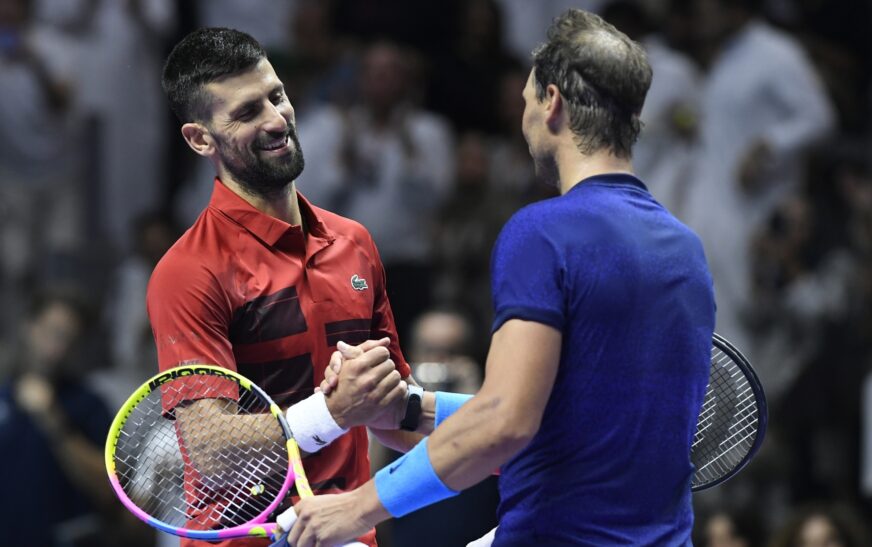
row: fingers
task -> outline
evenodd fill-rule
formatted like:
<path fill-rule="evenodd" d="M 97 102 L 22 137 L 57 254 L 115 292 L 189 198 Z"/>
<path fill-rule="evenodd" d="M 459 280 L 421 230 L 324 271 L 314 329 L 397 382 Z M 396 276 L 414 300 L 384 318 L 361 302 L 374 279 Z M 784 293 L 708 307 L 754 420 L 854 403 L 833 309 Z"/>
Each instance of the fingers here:
<path fill-rule="evenodd" d="M 400 373 L 395 369 L 392 370 L 381 379 L 376 387 L 368 395 L 373 402 L 378 401 L 379 405 L 383 408 L 390 405 L 396 401 L 396 396 L 395 392 L 402 386 L 402 393 L 407 389 L 401 379 Z"/>
<path fill-rule="evenodd" d="M 343 361 L 355 359 L 367 354 L 374 348 L 387 348 L 391 340 L 387 337 L 377 340 L 368 340 L 357 346 L 351 346 L 344 342 L 340 341 L 337 344 L 338 351 L 333 352 L 325 372 L 325 378 L 316 389 L 327 395 L 335 389 L 339 382 L 339 374 L 342 368 Z M 389 356 L 389 351 L 386 355 L 381 351 L 368 355 L 366 360 L 359 363 L 361 369 L 371 366 Z"/>
<path fill-rule="evenodd" d="M 370 350 L 377 347 L 387 347 L 390 343 L 390 338 L 386 337 L 377 340 L 367 340 L 357 346 L 352 346 L 340 340 L 337 344 L 337 349 L 345 359 L 351 359 L 357 357 Z"/>
<path fill-rule="evenodd" d="M 307 547 L 316 543 L 312 539 L 311 530 L 307 529 L 307 525 L 311 518 L 311 512 L 307 512 L 305 503 L 308 500 L 304 499 L 298 502 L 293 509 L 298 517 L 295 522 L 288 535 L 288 544 L 295 547 Z"/>
<path fill-rule="evenodd" d="M 339 379 L 338 375 L 341 369 L 342 361 L 342 354 L 336 350 L 332 355 L 324 374 L 326 374 L 320 385 L 316 390 L 321 391 L 327 396 L 338 384 Z"/>
<path fill-rule="evenodd" d="M 344 366 L 350 365 L 353 363 L 360 368 L 371 368 L 379 364 L 384 362 L 390 358 L 389 350 L 383 346 L 378 346 L 364 352 L 360 355 L 352 360 Z"/>
<path fill-rule="evenodd" d="M 390 344 L 390 337 L 384 337 L 378 340 L 369 340 L 365 341 L 357 347 L 361 349 L 365 352 L 375 347 L 388 347 Z"/>

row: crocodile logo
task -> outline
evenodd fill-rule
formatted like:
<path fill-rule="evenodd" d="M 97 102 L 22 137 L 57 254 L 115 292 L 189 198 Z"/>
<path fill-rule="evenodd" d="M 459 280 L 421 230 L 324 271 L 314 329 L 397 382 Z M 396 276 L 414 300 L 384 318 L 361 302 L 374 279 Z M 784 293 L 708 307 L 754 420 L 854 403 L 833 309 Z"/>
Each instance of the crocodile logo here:
<path fill-rule="evenodd" d="M 361 291 L 365 290 L 369 288 L 365 279 L 360 277 L 356 274 L 350 278 L 351 285 L 354 290 Z"/>

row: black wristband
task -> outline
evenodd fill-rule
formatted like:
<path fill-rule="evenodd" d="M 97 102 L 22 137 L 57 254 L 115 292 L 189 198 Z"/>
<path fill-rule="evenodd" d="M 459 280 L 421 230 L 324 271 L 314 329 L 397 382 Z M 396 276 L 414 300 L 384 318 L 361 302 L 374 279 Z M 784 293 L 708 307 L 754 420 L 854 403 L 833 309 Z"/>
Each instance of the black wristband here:
<path fill-rule="evenodd" d="M 422 401 L 424 390 L 418 386 L 409 385 L 408 388 L 409 393 L 406 403 L 405 415 L 400 423 L 400 429 L 408 431 L 415 431 L 418 427 L 422 411 Z"/>

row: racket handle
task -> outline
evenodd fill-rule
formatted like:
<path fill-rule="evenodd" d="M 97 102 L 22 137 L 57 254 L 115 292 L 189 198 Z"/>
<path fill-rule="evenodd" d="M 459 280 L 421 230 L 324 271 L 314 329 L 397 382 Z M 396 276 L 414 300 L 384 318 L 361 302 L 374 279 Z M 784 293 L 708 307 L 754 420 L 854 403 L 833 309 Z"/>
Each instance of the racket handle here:
<path fill-rule="evenodd" d="M 284 532 L 281 537 L 279 537 L 277 541 L 269 545 L 269 547 L 292 547 L 287 542 L 287 537 L 289 532 Z M 366 547 L 368 546 L 360 542 L 351 542 L 338 547 Z"/>
<path fill-rule="evenodd" d="M 269 547 L 289 547 L 287 540 L 288 533 L 297 519 L 297 515 L 294 509 L 289 509 L 277 517 L 276 521 L 279 527 L 285 531 L 278 540 L 270 545 Z M 339 547 L 368 547 L 364 544 L 359 542 L 354 542 L 350 543 L 344 544 Z"/>
<path fill-rule="evenodd" d="M 285 511 L 279 515 L 276 520 L 277 525 L 283 530 L 288 531 L 290 530 L 297 519 L 297 515 L 294 509 L 290 508 L 289 510 Z"/>

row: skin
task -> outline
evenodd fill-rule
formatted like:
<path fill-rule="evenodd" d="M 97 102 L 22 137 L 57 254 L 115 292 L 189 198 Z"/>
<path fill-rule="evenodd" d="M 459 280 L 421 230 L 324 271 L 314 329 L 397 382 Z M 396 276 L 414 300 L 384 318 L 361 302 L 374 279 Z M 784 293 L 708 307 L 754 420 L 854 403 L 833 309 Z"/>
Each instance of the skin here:
<path fill-rule="evenodd" d="M 841 540 L 837 530 L 825 515 L 816 515 L 809 518 L 804 524 L 799 534 L 798 546 L 803 547 L 842 547 L 844 544 Z"/>
<path fill-rule="evenodd" d="M 470 487 L 491 475 L 495 467 L 500 466 L 525 447 L 537 432 L 557 374 L 562 338 L 561 332 L 549 326 L 535 322 L 512 319 L 503 324 L 493 335 L 486 363 L 486 377 L 481 390 L 465 405 L 429 435 L 428 453 L 433 469 L 446 486 L 456 491 Z M 583 155 L 575 145 L 563 99 L 556 86 L 549 85 L 541 102 L 536 99 L 531 73 L 523 92 L 525 104 L 522 129 L 540 178 L 557 185 L 564 194 L 582 179 L 601 173 L 632 172 L 631 161 L 617 157 L 606 150 Z M 391 516 L 379 502 L 374 482 L 370 481 L 356 490 L 338 495 L 325 495 L 303 500 L 294 507 L 299 517 L 288 535 L 289 543 L 298 547 L 336 545 L 353 539 Z M 425 413 L 433 411 L 435 398 L 426 393 L 423 403 Z"/>
<path fill-rule="evenodd" d="M 302 153 L 296 136 L 295 113 L 282 84 L 268 60 L 264 58 L 249 70 L 227 76 L 204 86 L 205 95 L 211 100 L 206 118 L 185 123 L 180 131 L 191 150 L 212 162 L 218 177 L 225 186 L 261 212 L 292 225 L 304 225 L 294 181 L 303 169 Z M 357 347 L 357 354 L 346 363 L 337 379 L 336 386 L 326 399 L 328 409 L 339 426 L 345 428 L 360 425 L 370 425 L 377 428 L 396 429 L 404 411 L 407 388 L 387 350 L 388 338 L 377 341 L 369 341 Z"/>

